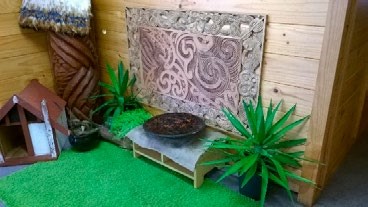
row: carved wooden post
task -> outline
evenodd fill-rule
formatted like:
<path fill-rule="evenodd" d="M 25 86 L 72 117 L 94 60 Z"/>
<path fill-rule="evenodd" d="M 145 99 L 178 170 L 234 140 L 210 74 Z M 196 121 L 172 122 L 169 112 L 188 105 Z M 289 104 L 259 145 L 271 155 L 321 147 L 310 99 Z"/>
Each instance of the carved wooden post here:
<path fill-rule="evenodd" d="M 74 115 L 81 119 L 87 119 L 91 110 L 95 107 L 96 101 L 88 98 L 99 93 L 98 81 L 100 80 L 98 66 L 97 52 L 94 46 L 92 38 L 89 36 L 82 37 L 72 36 L 50 32 L 48 33 L 49 43 L 49 51 L 51 63 L 52 63 L 57 94 L 67 102 L 67 106 L 70 108 Z"/>
<path fill-rule="evenodd" d="M 91 0 L 52 1 L 36 0 L 23 0 L 20 12 L 19 24 L 23 27 L 32 28 L 36 30 L 44 30 L 49 31 L 48 35 L 49 39 L 49 52 L 54 74 L 55 82 L 55 88 L 58 95 L 67 101 L 67 105 L 78 119 L 87 119 L 91 110 L 96 106 L 96 101 L 88 98 L 92 95 L 97 95 L 99 91 L 98 83 L 99 79 L 99 75 L 97 53 L 94 44 L 94 39 L 91 18 Z"/>

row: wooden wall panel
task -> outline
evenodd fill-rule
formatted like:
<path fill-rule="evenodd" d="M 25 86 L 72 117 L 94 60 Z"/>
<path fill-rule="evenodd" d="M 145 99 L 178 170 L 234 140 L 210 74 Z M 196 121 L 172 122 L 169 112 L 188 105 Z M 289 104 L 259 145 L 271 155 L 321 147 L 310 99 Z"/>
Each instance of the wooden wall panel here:
<path fill-rule="evenodd" d="M 318 59 L 320 58 L 321 49 L 322 41 L 323 37 L 324 27 L 309 26 L 301 25 L 293 25 L 273 23 L 268 23 L 266 30 L 266 37 L 265 52 L 273 53 L 292 56 L 303 57 Z"/>
<path fill-rule="evenodd" d="M 43 32 L 37 32 L 30 29 L 21 29 L 18 24 L 19 9 L 21 4 L 21 0 L 1 0 L 0 3 L 0 72 L 0 106 L 14 94 L 20 91 L 28 84 L 30 80 L 36 78 L 47 87 L 51 89 L 53 88 L 53 79 L 47 51 L 46 38 L 46 34 Z"/>
<path fill-rule="evenodd" d="M 0 56 L 1 58 L 5 58 L 19 56 L 47 51 L 47 47 L 46 34 L 44 33 L 29 33 L 25 34 L 20 34 L 1 37 L 0 52 Z"/>
<path fill-rule="evenodd" d="M 263 100 L 267 103 L 272 99 L 275 103 L 281 100 L 285 100 L 284 101 L 283 107 L 279 109 L 284 112 L 290 108 L 296 103 L 297 103 L 295 114 L 302 116 L 309 115 L 311 111 L 311 108 L 314 96 L 314 91 L 302 88 L 281 84 L 275 82 L 271 82 L 263 79 L 262 83 L 261 92 Z"/>
<path fill-rule="evenodd" d="M 14 13 L 18 12 L 21 4 L 21 0 L 1 0 L 0 3 L 0 14 L 9 13 Z"/>
<path fill-rule="evenodd" d="M 315 25 L 324 26 L 327 10 L 328 0 L 311 1 L 309 0 L 290 0 L 286 1 L 278 0 L 270 0 L 266 1 L 262 0 L 235 0 L 231 1 L 215 0 L 210 1 L 202 0 L 159 0 L 155 1 L 147 0 L 124 0 L 126 1 L 113 0 L 105 1 L 101 0 L 93 1 L 95 9 L 108 11 L 113 10 L 120 10 L 118 8 L 122 8 L 126 6 L 133 7 L 159 7 L 165 9 L 184 9 L 199 10 L 216 11 L 237 12 L 260 13 L 269 15 L 269 21 L 273 22 L 294 24 Z"/>
<path fill-rule="evenodd" d="M 333 126 L 332 136 L 327 138 L 331 139 L 326 150 L 326 162 L 328 163 L 324 180 L 323 178 L 324 183 L 328 182 L 331 176 L 342 162 L 357 138 L 361 115 L 364 104 L 366 89 L 366 85 L 368 81 L 366 74 L 366 67 L 368 55 L 366 47 L 368 46 L 368 40 L 366 23 L 368 20 L 368 0 L 356 0 L 352 10 L 352 20 L 347 24 L 351 25 L 351 32 L 347 36 L 349 43 L 348 49 L 344 55 L 341 63 L 344 67 L 340 77 L 341 81 L 336 84 L 336 91 L 338 91 L 338 97 L 336 100 L 336 109 Z"/>
<path fill-rule="evenodd" d="M 365 29 L 365 25 L 368 20 L 368 0 L 331 0 L 327 21 L 325 37 L 317 80 L 316 92 L 314 100 L 310 131 L 311 143 L 307 148 L 307 155 L 324 163 L 323 166 L 304 165 L 302 175 L 315 180 L 319 186 L 323 188 L 343 160 L 355 141 L 357 136 L 358 128 L 365 96 L 367 80 L 365 62 L 368 57 L 368 53 L 365 47 L 368 40 Z M 320 193 L 319 190 L 303 186 L 300 190 L 299 199 L 310 206 Z"/>
<path fill-rule="evenodd" d="M 301 0 L 284 2 L 279 0 L 265 1 L 256 0 L 244 1 L 219 1 L 209 4 L 203 0 L 188 1 L 172 0 L 165 0 L 155 1 L 141 0 L 137 1 L 129 0 L 122 1 L 112 0 L 109 1 L 97 0 L 93 2 L 94 13 L 96 24 L 96 31 L 101 64 L 103 68 L 106 62 L 115 65 L 119 59 L 123 59 L 126 66 L 128 66 L 128 49 L 125 19 L 125 7 L 144 7 L 166 9 L 184 9 L 207 10 L 220 10 L 230 12 L 237 12 L 262 13 L 267 14 L 268 23 L 266 31 L 265 54 L 265 64 L 263 70 L 263 74 L 261 86 L 262 90 L 267 93 L 263 94 L 266 100 L 275 98 L 278 100 L 284 96 L 289 106 L 295 103 L 300 104 L 297 115 L 307 115 L 311 113 L 312 98 L 315 87 L 315 83 L 324 30 L 324 23 L 328 1 L 324 0 L 316 2 Z M 275 85 L 283 92 L 278 94 L 273 93 Z M 102 71 L 102 80 L 107 81 L 105 72 L 106 71 Z M 306 91 L 306 97 L 299 99 L 304 91 Z M 296 92 L 300 94 L 292 98 L 292 92 Z M 298 14 L 290 11 L 295 9 L 298 10 Z M 212 6 L 216 4 L 216 8 Z"/>
<path fill-rule="evenodd" d="M 1 24 L 0 25 L 0 37 L 8 36 L 13 35 L 29 33 L 35 33 L 35 31 L 31 29 L 22 29 L 18 24 L 18 20 L 19 14 L 17 13 L 8 13 L 6 14 L 0 14 L 0 20 Z"/>
<path fill-rule="evenodd" d="M 314 59 L 302 58 L 269 53 L 265 53 L 263 61 L 262 78 L 264 80 L 280 83 L 282 83 L 286 85 L 298 87 L 307 89 L 314 90 L 315 84 L 318 68 L 319 61 Z"/>

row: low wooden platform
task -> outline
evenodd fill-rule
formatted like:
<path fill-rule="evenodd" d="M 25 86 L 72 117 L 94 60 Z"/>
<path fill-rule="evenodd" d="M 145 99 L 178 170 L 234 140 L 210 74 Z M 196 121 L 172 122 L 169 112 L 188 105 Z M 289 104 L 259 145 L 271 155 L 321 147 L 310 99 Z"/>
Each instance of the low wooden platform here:
<path fill-rule="evenodd" d="M 166 156 L 159 152 L 150 149 L 144 148 L 140 146 L 133 142 L 133 156 L 136 158 L 140 156 L 143 156 L 161 165 L 166 167 L 171 170 L 176 172 L 189 178 L 193 180 L 194 188 L 199 188 L 203 183 L 205 174 L 214 168 L 214 166 L 205 166 L 201 165 L 201 163 L 212 160 L 219 159 L 221 155 L 212 151 L 206 151 L 200 158 L 197 163 L 194 171 L 189 170 L 178 164 Z"/>

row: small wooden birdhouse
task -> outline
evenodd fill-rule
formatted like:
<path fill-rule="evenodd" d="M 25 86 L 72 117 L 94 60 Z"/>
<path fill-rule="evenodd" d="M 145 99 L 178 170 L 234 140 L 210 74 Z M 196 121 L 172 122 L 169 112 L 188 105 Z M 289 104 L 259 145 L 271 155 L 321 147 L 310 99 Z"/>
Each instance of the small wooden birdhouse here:
<path fill-rule="evenodd" d="M 69 144 L 67 137 L 68 135 L 68 129 L 65 108 L 66 102 L 49 90 L 43 86 L 36 80 L 32 80 L 28 86 L 24 90 L 10 98 L 0 110 L 0 166 L 4 166 L 33 163 L 39 161 L 43 161 L 57 159 L 61 149 Z"/>

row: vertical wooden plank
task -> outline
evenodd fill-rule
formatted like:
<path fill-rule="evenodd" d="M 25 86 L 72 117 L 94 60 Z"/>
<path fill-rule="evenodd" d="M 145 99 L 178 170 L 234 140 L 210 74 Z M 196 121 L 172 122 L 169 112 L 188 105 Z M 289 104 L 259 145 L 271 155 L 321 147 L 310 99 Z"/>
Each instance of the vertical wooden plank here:
<path fill-rule="evenodd" d="M 25 114 L 24 109 L 18 104 L 17 103 L 17 108 L 21 124 L 24 137 L 26 144 L 28 155 L 29 156 L 33 156 L 35 155 L 33 145 L 31 140 L 31 136 L 29 131 L 28 124 Z"/>
<path fill-rule="evenodd" d="M 335 86 L 341 79 L 341 73 L 343 69 L 341 62 L 348 41 L 346 37 L 347 31 L 346 22 L 349 22 L 350 18 L 351 7 L 354 0 L 330 0 L 329 5 L 320 61 L 318 73 L 310 123 L 309 139 L 307 145 L 305 153 L 306 157 L 324 162 L 326 157 L 326 153 L 328 146 L 328 140 L 332 131 L 331 127 L 333 124 L 333 116 L 336 111 L 336 100 L 334 96 L 338 92 Z M 305 163 L 302 169 L 302 176 L 315 181 L 319 185 L 323 185 L 325 173 L 325 169 L 320 165 Z M 306 184 L 301 184 L 298 197 L 299 201 L 306 205 L 311 206 L 320 194 L 320 190 Z"/>

